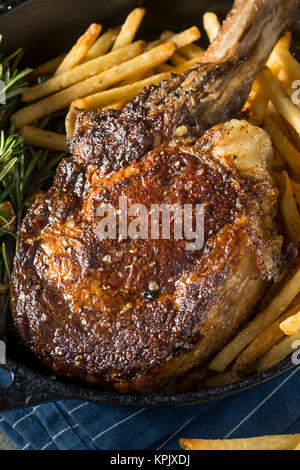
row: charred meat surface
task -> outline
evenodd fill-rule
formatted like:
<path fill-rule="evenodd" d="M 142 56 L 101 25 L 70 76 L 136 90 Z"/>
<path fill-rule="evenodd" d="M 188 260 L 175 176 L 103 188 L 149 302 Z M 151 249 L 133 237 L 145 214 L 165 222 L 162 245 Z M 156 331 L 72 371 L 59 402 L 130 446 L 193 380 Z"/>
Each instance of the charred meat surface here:
<path fill-rule="evenodd" d="M 272 227 L 272 214 L 276 208 L 277 192 L 266 167 L 272 152 L 270 141 L 264 131 L 249 125 L 246 121 L 233 121 L 209 130 L 193 147 L 179 145 L 158 147 L 138 161 L 108 177 L 101 175 L 101 167 L 91 163 L 84 169 L 72 158 L 64 160 L 59 167 L 53 186 L 28 214 L 22 228 L 22 242 L 15 260 L 12 301 L 16 324 L 23 339 L 44 362 L 58 373 L 111 385 L 120 390 L 150 392 L 165 385 L 170 379 L 182 374 L 209 356 L 227 340 L 248 315 L 260 296 L 263 280 L 276 276 L 280 267 L 281 239 Z M 97 209 L 103 202 L 118 207 L 119 196 L 127 196 L 128 205 L 143 203 L 150 209 L 152 204 L 204 204 L 205 229 L 203 249 L 194 251 L 186 250 L 185 240 L 130 240 L 98 240 L 97 235 Z M 251 166 L 251 154 L 257 165 Z"/>
<path fill-rule="evenodd" d="M 280 274 L 282 257 L 282 239 L 274 223 L 278 196 L 270 172 L 272 149 L 267 133 L 243 121 L 232 120 L 224 124 L 217 124 L 238 114 L 249 92 L 253 79 L 299 5 L 299 1 L 238 1 L 215 42 L 207 51 L 205 64 L 200 64 L 181 76 L 175 76 L 156 87 L 147 88 L 121 112 L 111 110 L 87 113 L 76 111 L 69 118 L 68 128 L 72 154 L 60 164 L 52 187 L 29 211 L 23 222 L 20 246 L 15 258 L 12 280 L 12 307 L 17 328 L 23 340 L 44 363 L 58 374 L 93 382 L 123 391 L 154 392 L 210 357 L 229 340 L 248 317 L 262 294 L 266 283 Z M 186 239 L 99 239 L 97 232 L 99 220 L 97 209 L 103 202 L 118 208 L 119 197 L 127 196 L 128 205 L 142 203 L 150 210 L 152 204 L 204 204 L 204 246 L 198 250 L 186 250 Z M 175 129 L 183 123 L 190 130 L 184 141 L 173 138 Z M 234 38 L 227 42 L 230 26 Z"/>

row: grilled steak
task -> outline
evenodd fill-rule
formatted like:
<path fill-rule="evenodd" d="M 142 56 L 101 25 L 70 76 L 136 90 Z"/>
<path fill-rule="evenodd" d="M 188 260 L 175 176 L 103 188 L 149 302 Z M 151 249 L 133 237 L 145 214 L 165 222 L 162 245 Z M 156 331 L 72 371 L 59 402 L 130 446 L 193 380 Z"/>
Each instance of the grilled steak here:
<path fill-rule="evenodd" d="M 265 284 L 280 275 L 282 239 L 272 219 L 276 213 L 277 192 L 270 174 L 272 155 L 271 143 L 265 132 L 243 121 L 232 120 L 224 124 L 216 124 L 237 114 L 243 105 L 254 77 L 297 8 L 299 1 L 238 1 L 215 42 L 206 53 L 206 63 L 195 66 L 191 71 L 146 89 L 121 112 L 111 110 L 85 113 L 77 110 L 69 118 L 68 126 L 72 155 L 61 162 L 52 187 L 28 212 L 22 225 L 20 246 L 15 258 L 12 280 L 12 307 L 17 328 L 23 340 L 47 366 L 57 373 L 97 383 L 126 392 L 133 391 L 149 393 L 162 388 L 172 380 L 209 358 L 228 341 L 246 319 L 261 296 Z M 186 250 L 186 239 L 99 238 L 97 231 L 99 223 L 98 208 L 104 203 L 118 207 L 120 197 L 126 196 L 128 205 L 142 203 L 150 210 L 153 204 L 204 204 L 204 243 L 201 249 Z M 174 137 L 174 130 L 184 124 L 189 132 L 180 140 Z M 234 39 L 226 43 L 229 27 Z"/>

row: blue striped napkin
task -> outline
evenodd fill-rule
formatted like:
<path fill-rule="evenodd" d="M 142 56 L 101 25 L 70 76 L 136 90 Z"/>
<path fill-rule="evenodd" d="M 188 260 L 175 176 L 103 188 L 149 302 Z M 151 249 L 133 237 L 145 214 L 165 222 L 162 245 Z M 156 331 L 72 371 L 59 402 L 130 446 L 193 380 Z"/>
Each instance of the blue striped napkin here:
<path fill-rule="evenodd" d="M 167 450 L 179 450 L 179 437 L 201 438 L 248 437 L 267 434 L 300 433 L 300 366 L 275 379 L 240 394 L 210 403 L 182 407 L 134 408 L 91 403 L 73 400 L 63 400 L 0 414 L 0 428 L 18 449 L 76 450 L 87 449 L 128 450 L 144 450 L 148 449 Z"/>

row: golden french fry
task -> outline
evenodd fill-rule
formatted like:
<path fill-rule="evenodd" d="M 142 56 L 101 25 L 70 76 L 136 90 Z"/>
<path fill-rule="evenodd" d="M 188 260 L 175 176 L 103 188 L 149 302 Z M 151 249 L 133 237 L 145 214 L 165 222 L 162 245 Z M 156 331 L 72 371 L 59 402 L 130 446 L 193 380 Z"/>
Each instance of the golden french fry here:
<path fill-rule="evenodd" d="M 268 101 L 268 97 L 265 91 L 263 86 L 259 83 L 259 76 L 258 78 L 258 89 L 252 102 L 251 103 L 250 107 L 251 117 L 251 121 L 254 125 L 258 125 L 262 123 L 264 117 L 267 109 Z"/>
<path fill-rule="evenodd" d="M 300 311 L 297 312 L 297 313 L 291 316 L 290 316 L 280 323 L 280 328 L 285 334 L 290 336 L 295 334 L 300 333 Z"/>
<path fill-rule="evenodd" d="M 192 43 L 200 38 L 201 34 L 199 30 L 196 26 L 194 26 L 190 28 L 185 30 L 180 33 L 176 34 L 165 40 L 165 42 L 170 41 L 171 41 L 176 45 L 178 49 Z"/>
<path fill-rule="evenodd" d="M 260 372 L 264 371 L 270 368 L 279 363 L 286 358 L 297 349 L 300 348 L 300 333 L 291 336 L 287 336 L 274 346 L 258 361 L 257 366 L 257 371 Z"/>
<path fill-rule="evenodd" d="M 23 126 L 20 130 L 20 134 L 24 135 L 24 142 L 28 145 L 62 151 L 68 152 L 68 146 L 66 140 L 66 136 L 61 134 L 56 133 L 30 126 Z"/>
<path fill-rule="evenodd" d="M 111 105 L 104 108 L 105 109 L 109 109 L 122 110 L 124 107 L 127 101 L 123 101 L 121 102 L 115 103 Z"/>
<path fill-rule="evenodd" d="M 205 382 L 205 388 L 211 389 L 212 388 L 217 388 L 222 386 L 231 384 L 240 381 L 241 379 L 240 375 L 235 371 L 229 370 L 231 371 L 226 371 L 212 376 L 212 377 L 207 378 Z"/>
<path fill-rule="evenodd" d="M 196 58 L 183 62 L 182 64 L 176 67 L 172 66 L 168 66 L 170 65 L 164 63 L 156 67 L 155 66 L 155 71 L 158 72 L 172 72 L 177 74 L 181 74 L 188 70 L 194 65 L 199 62 L 199 58 L 197 56 Z"/>
<path fill-rule="evenodd" d="M 273 150 L 274 155 L 273 164 L 274 173 L 275 172 L 279 172 L 279 175 L 282 170 L 286 169 L 286 163 L 283 157 L 278 151 L 275 147 Z M 280 179 L 280 176 L 279 177 Z"/>
<path fill-rule="evenodd" d="M 145 86 L 153 84 L 158 84 L 162 80 L 166 79 L 170 76 L 168 72 L 166 73 L 158 74 L 138 82 L 120 87 L 107 90 L 97 94 L 92 95 L 82 99 L 78 100 L 72 102 L 72 107 L 74 107 L 87 110 L 91 110 L 105 107 L 110 106 L 121 101 L 127 101 L 135 97 Z"/>
<path fill-rule="evenodd" d="M 58 93 L 40 101 L 18 111 L 10 118 L 17 128 L 30 124 L 39 119 L 47 115 L 67 107 L 72 101 L 104 90 L 116 83 L 133 75 L 144 72 L 164 62 L 174 53 L 175 45 L 170 42 L 157 47 L 121 64 L 115 66 L 101 73 L 72 86 Z"/>
<path fill-rule="evenodd" d="M 91 60 L 101 56 L 107 53 L 112 46 L 116 39 L 116 38 L 120 32 L 121 28 L 120 27 L 116 27 L 108 30 L 98 38 L 88 51 L 84 58 L 80 63 L 84 63 Z"/>
<path fill-rule="evenodd" d="M 174 67 L 168 64 L 164 63 L 162 64 L 161 64 L 156 67 L 155 68 L 155 73 L 172 72 L 174 71 Z"/>
<path fill-rule="evenodd" d="M 194 58 L 194 59 L 189 60 L 180 65 L 173 69 L 174 73 L 180 74 L 183 73 L 188 70 L 194 65 L 197 63 L 198 63 L 198 58 Z"/>
<path fill-rule="evenodd" d="M 164 40 L 168 39 L 174 35 L 175 33 L 173 31 L 169 30 L 167 30 L 163 31 L 160 35 L 160 39 Z"/>
<path fill-rule="evenodd" d="M 284 47 L 278 48 L 275 47 L 274 53 L 276 59 L 280 66 L 284 68 L 293 81 L 293 79 L 299 79 L 300 77 L 300 64 L 292 55 L 287 48 Z"/>
<path fill-rule="evenodd" d="M 281 184 L 283 189 L 280 200 L 280 206 L 282 218 L 283 218 L 286 231 L 289 237 L 293 241 L 300 241 L 300 217 L 297 206 L 296 201 L 293 195 L 293 189 L 290 180 L 286 171 L 283 171 Z"/>
<path fill-rule="evenodd" d="M 55 72 L 55 75 L 58 75 L 74 68 L 85 56 L 90 48 L 94 43 L 101 32 L 102 26 L 94 23 L 89 26 L 89 27 L 83 35 L 79 38 L 77 42 L 66 56 Z"/>
<path fill-rule="evenodd" d="M 300 450 L 300 440 L 298 444 L 294 449 L 295 450 Z"/>
<path fill-rule="evenodd" d="M 277 74 L 281 68 L 281 66 L 277 58 L 281 51 L 284 50 L 289 50 L 291 43 L 291 41 L 292 37 L 291 32 L 287 32 L 286 34 L 279 39 L 274 48 L 266 64 L 268 68 L 270 68 L 275 75 L 277 75 Z"/>
<path fill-rule="evenodd" d="M 246 326 L 242 331 L 235 336 L 211 362 L 209 366 L 212 370 L 223 372 L 227 367 L 237 356 L 244 349 L 257 337 L 260 332 L 276 321 L 289 305 L 300 291 L 300 266 L 298 266 L 294 272 L 292 277 L 286 282 L 278 294 L 273 299 L 268 306 L 251 321 Z"/>
<path fill-rule="evenodd" d="M 178 66 L 186 62 L 186 58 L 180 55 L 180 54 L 176 52 L 171 56 L 170 61 L 174 66 Z"/>
<path fill-rule="evenodd" d="M 262 356 L 277 343 L 284 337 L 284 333 L 280 328 L 281 323 L 292 315 L 299 310 L 299 306 L 290 309 L 282 315 L 273 323 L 262 331 L 255 339 L 236 359 L 232 367 L 234 371 L 239 371 L 244 370 L 248 368 L 254 364 L 256 360 Z"/>
<path fill-rule="evenodd" d="M 278 80 L 282 83 L 283 87 L 288 95 L 292 97 L 293 93 L 293 89 L 291 87 L 293 81 L 292 78 L 285 69 L 281 68 L 277 76 Z"/>
<path fill-rule="evenodd" d="M 217 35 L 221 26 L 219 21 L 217 15 L 211 12 L 206 12 L 203 16 L 203 25 L 209 39 L 209 40 L 211 44 Z"/>
<path fill-rule="evenodd" d="M 111 50 L 116 50 L 129 44 L 133 41 L 135 35 L 144 17 L 146 10 L 143 8 L 136 8 L 128 15 L 124 23 L 121 28 L 121 30 Z"/>
<path fill-rule="evenodd" d="M 146 50 L 151 49 L 154 45 L 163 44 L 167 42 L 171 41 L 176 45 L 178 49 L 180 49 L 192 43 L 197 40 L 201 37 L 201 34 L 199 30 L 196 26 L 187 29 L 181 32 L 174 35 L 170 36 L 166 33 L 163 38 L 148 44 L 146 47 Z"/>
<path fill-rule="evenodd" d="M 179 49 L 178 50 L 179 53 L 188 59 L 193 59 L 199 57 L 204 53 L 204 49 L 201 47 L 193 43 L 191 44 L 189 44 Z"/>
<path fill-rule="evenodd" d="M 116 85 L 117 89 L 119 86 L 123 86 L 127 85 L 132 84 L 150 77 L 154 75 L 154 71 L 153 69 L 149 69 L 146 73 L 143 73 L 137 74 L 127 79 L 122 81 L 121 83 Z"/>
<path fill-rule="evenodd" d="M 270 114 L 271 117 L 274 122 L 280 129 L 290 142 L 297 150 L 300 154 L 300 136 L 296 131 L 279 113 L 275 108 L 272 102 L 270 101 L 269 100 L 267 114 Z"/>
<path fill-rule="evenodd" d="M 237 439 L 212 440 L 202 439 L 180 439 L 180 445 L 183 449 L 190 450 L 293 450 L 299 442 L 300 434 L 296 434 L 292 435 L 279 435 L 255 437 L 251 438 Z"/>
<path fill-rule="evenodd" d="M 294 180 L 290 178 L 290 179 L 292 186 L 294 196 L 297 204 L 300 206 L 300 184 Z"/>
<path fill-rule="evenodd" d="M 261 78 L 264 88 L 270 99 L 273 103 L 275 107 L 278 111 L 284 118 L 288 122 L 294 127 L 298 134 L 300 134 L 300 110 L 292 102 L 290 98 L 286 93 L 278 79 L 274 75 L 271 70 L 265 67 L 261 73 Z"/>
<path fill-rule="evenodd" d="M 90 77 L 98 74 L 114 66 L 127 61 L 142 53 L 144 46 L 144 41 L 139 41 L 130 45 L 105 55 L 99 57 L 83 64 L 79 65 L 71 70 L 53 77 L 41 84 L 31 88 L 26 89 L 22 94 L 22 100 L 25 102 L 33 101 L 40 98 L 69 87 Z"/>
<path fill-rule="evenodd" d="M 196 58 L 188 60 L 184 62 L 180 65 L 176 67 L 170 65 L 165 63 L 158 65 L 160 66 L 155 67 L 155 72 L 159 73 L 166 72 L 172 72 L 178 74 L 184 73 L 184 72 L 188 70 L 194 65 L 199 62 L 199 58 L 197 56 Z"/>
<path fill-rule="evenodd" d="M 28 76 L 29 79 L 33 79 L 42 76 L 48 76 L 53 74 L 62 62 L 66 56 L 66 54 L 63 54 L 42 64 L 35 68 Z"/>
<path fill-rule="evenodd" d="M 204 379 L 206 379 L 208 374 L 211 374 L 211 371 L 208 371 L 208 369 L 206 365 L 202 366 L 200 366 L 191 370 L 182 377 L 178 378 L 176 382 L 174 384 L 175 388 L 174 392 L 177 393 L 181 393 L 190 390 L 195 386 L 198 385 L 203 382 Z"/>
<path fill-rule="evenodd" d="M 160 38 L 150 42 L 146 45 L 146 50 L 152 49 L 152 48 L 165 42 L 173 36 L 174 36 L 175 33 L 172 31 L 163 31 L 165 32 L 161 33 Z"/>
<path fill-rule="evenodd" d="M 290 141 L 284 134 L 274 121 L 271 116 L 265 114 L 264 121 L 264 127 L 267 132 L 270 136 L 273 144 L 285 160 L 287 164 L 292 171 L 292 174 L 298 179 L 300 179 L 300 154 L 295 148 Z"/>

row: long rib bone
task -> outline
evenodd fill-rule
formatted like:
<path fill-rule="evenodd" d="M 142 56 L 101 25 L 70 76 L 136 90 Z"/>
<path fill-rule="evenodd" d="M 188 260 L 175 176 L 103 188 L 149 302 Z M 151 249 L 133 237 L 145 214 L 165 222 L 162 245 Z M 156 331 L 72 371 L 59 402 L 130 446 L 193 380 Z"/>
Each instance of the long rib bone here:
<path fill-rule="evenodd" d="M 170 87 L 160 86 L 149 96 L 145 104 L 151 115 L 159 114 L 164 116 L 169 128 L 169 136 L 181 124 L 194 125 L 200 130 L 205 130 L 220 122 L 228 120 L 236 116 L 243 106 L 249 94 L 254 79 L 263 66 L 277 41 L 289 26 L 300 4 L 300 0 L 291 0 L 287 2 L 283 0 L 236 0 L 232 10 L 228 15 L 218 35 L 201 59 L 201 64 L 197 64 L 189 71 L 178 78 L 176 84 L 170 80 Z"/>
<path fill-rule="evenodd" d="M 265 63 L 275 44 L 288 27 L 300 4 L 299 0 L 236 0 L 233 9 L 228 15 L 218 35 L 201 59 L 202 63 L 197 64 L 182 75 L 174 75 L 168 80 L 163 81 L 157 86 L 146 87 L 135 99 L 128 103 L 123 112 L 111 111 L 86 112 L 72 109 L 72 123 L 69 115 L 68 137 L 71 142 L 71 153 L 83 157 L 86 161 L 102 159 L 104 173 L 117 169 L 143 157 L 147 152 L 156 146 L 171 141 L 178 126 L 185 125 L 189 132 L 184 138 L 191 143 L 201 136 L 204 131 L 217 124 L 238 116 L 248 96 L 254 79 Z M 115 147 L 104 145 L 112 134 L 115 142 Z M 134 127 L 134 133 L 129 129 Z"/>

